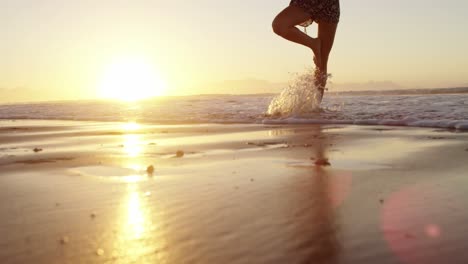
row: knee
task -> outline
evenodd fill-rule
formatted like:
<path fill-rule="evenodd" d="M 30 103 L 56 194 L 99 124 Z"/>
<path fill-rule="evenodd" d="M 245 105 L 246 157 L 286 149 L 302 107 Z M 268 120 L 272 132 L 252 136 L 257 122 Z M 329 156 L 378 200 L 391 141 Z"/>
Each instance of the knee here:
<path fill-rule="evenodd" d="M 272 28 L 274 33 L 280 36 L 282 36 L 286 33 L 287 29 L 287 26 L 277 17 L 273 20 L 272 24 Z"/>

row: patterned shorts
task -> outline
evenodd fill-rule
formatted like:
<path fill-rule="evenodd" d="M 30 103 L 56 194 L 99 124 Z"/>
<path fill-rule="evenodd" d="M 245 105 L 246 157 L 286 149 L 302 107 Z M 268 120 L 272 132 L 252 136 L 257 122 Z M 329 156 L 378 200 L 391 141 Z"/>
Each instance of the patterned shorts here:
<path fill-rule="evenodd" d="M 321 22 L 338 23 L 340 16 L 340 7 L 339 0 L 291 0 L 290 6 L 295 6 L 301 8 L 309 14 L 310 14 L 311 18 L 309 21 L 306 21 L 300 25 L 307 26 L 314 22 Z"/>

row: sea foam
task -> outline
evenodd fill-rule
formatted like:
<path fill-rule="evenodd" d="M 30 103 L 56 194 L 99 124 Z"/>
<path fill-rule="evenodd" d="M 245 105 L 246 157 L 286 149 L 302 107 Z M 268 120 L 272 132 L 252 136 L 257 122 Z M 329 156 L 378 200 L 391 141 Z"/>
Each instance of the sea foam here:
<path fill-rule="evenodd" d="M 320 104 L 322 99 L 322 95 L 317 86 L 316 76 L 311 69 L 305 73 L 296 75 L 287 87 L 277 96 L 272 100 L 268 108 L 267 115 L 274 117 L 314 117 L 321 111 Z"/>

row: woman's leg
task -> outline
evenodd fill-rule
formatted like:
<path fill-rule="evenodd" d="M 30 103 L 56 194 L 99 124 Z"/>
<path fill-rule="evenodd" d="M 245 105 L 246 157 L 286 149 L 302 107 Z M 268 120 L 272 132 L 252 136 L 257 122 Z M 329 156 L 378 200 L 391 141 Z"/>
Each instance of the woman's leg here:
<path fill-rule="evenodd" d="M 299 7 L 289 6 L 278 14 L 274 20 L 272 26 L 275 33 L 286 39 L 296 43 L 301 44 L 307 47 L 311 48 L 315 56 L 315 62 L 317 67 L 321 68 L 322 64 L 321 60 L 323 56 L 322 57 L 321 50 L 322 50 L 320 38 L 313 38 L 296 28 L 296 26 L 310 19 L 310 15 Z"/>
<path fill-rule="evenodd" d="M 315 76 L 316 84 L 317 88 L 321 91 L 321 97 L 323 96 L 323 92 L 325 88 L 327 82 L 328 76 L 328 61 L 331 50 L 334 42 L 337 26 L 339 24 L 335 23 L 319 22 L 318 31 L 318 37 L 321 41 L 321 66 L 316 69 Z"/>
<path fill-rule="evenodd" d="M 333 46 L 334 41 L 338 23 L 334 23 L 320 22 L 318 26 L 318 37 L 321 41 L 321 57 L 322 67 L 319 67 L 320 69 L 323 73 L 327 73 L 327 70 L 329 55 Z"/>

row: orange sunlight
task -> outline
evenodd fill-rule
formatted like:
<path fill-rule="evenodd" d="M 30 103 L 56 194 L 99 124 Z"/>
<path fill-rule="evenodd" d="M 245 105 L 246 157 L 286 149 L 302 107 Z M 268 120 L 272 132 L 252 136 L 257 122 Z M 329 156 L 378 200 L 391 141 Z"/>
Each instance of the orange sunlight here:
<path fill-rule="evenodd" d="M 103 99 L 112 99 L 126 101 L 135 101 L 163 95 L 166 90 L 166 84 L 154 67 L 151 63 L 141 58 L 135 57 L 117 59 L 105 68 L 104 72 L 98 86 L 99 97 Z"/>

